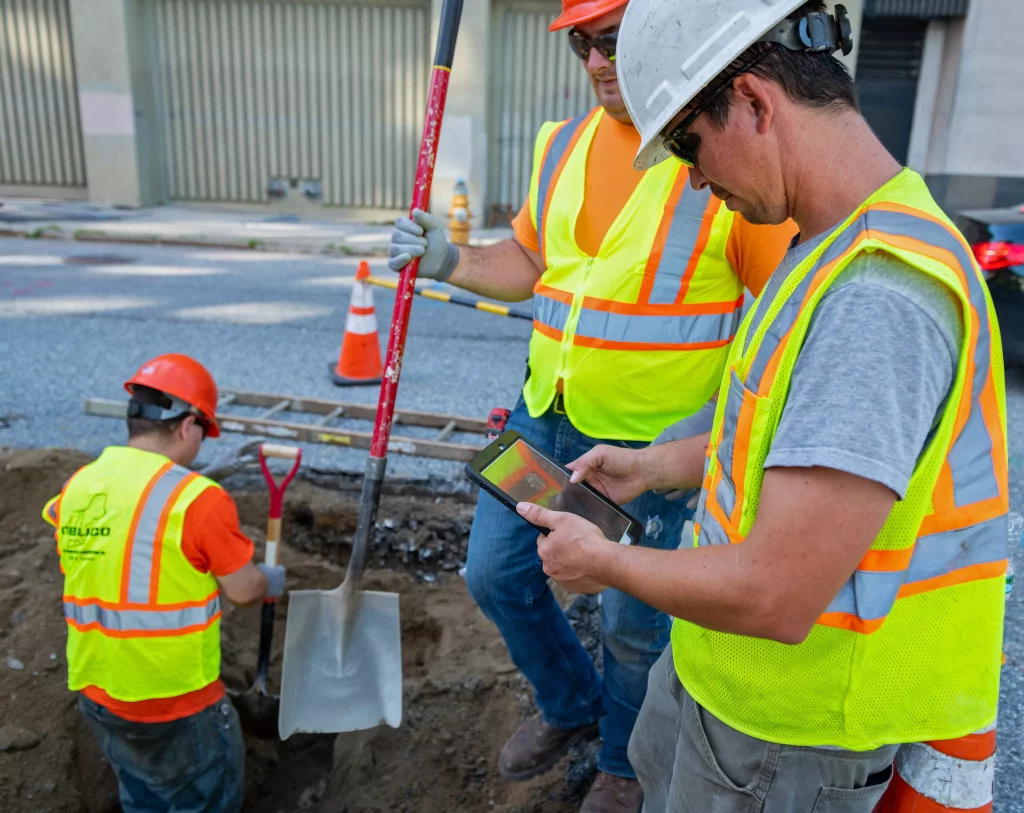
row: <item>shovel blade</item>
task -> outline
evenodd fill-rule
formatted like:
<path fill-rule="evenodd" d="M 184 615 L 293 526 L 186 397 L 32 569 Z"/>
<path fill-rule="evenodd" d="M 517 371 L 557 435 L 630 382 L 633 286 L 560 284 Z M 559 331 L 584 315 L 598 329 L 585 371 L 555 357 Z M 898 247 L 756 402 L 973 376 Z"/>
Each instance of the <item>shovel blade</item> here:
<path fill-rule="evenodd" d="M 344 602 L 340 589 L 329 591 L 293 591 L 289 597 L 282 675 L 279 732 L 282 741 L 294 733 L 339 733 L 368 729 L 384 724 L 397 728 L 402 719 L 402 665 L 398 594 L 370 591 L 357 591 L 350 602 Z"/>

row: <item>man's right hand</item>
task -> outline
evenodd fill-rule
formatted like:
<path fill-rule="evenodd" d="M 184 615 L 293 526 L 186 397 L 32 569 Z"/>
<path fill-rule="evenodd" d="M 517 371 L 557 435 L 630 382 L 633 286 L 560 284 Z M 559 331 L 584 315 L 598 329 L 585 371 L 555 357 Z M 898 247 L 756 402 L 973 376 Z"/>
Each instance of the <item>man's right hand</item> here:
<path fill-rule="evenodd" d="M 460 256 L 459 249 L 448 241 L 441 220 L 419 209 L 413 209 L 412 218 L 402 216 L 396 220 L 389 247 L 389 268 L 398 273 L 415 257 L 420 257 L 418 276 L 442 282 L 448 279 L 458 265 Z"/>
<path fill-rule="evenodd" d="M 267 586 L 266 597 L 271 598 L 279 598 L 284 594 L 286 581 L 286 571 L 283 565 L 272 566 L 261 562 L 257 567 L 267 580 Z"/>
<path fill-rule="evenodd" d="M 622 505 L 631 501 L 648 490 L 642 458 L 642 450 L 635 450 L 602 445 L 598 445 L 576 460 L 568 464 L 567 468 L 572 471 L 571 482 L 576 483 L 584 480 L 617 504 Z"/>

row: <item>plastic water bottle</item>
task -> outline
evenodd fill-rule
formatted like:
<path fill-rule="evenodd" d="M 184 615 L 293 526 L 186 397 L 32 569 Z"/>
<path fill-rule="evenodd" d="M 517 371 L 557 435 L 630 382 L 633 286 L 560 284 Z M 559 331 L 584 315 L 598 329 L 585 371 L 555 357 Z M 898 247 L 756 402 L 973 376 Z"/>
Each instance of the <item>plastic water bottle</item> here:
<path fill-rule="evenodd" d="M 1015 569 L 1020 569 L 1024 574 L 1024 548 L 1021 537 L 1024 530 L 1024 516 L 1013 512 L 1009 516 L 1009 526 L 1007 546 L 1008 564 L 1005 593 L 1008 599 L 1013 588 Z"/>

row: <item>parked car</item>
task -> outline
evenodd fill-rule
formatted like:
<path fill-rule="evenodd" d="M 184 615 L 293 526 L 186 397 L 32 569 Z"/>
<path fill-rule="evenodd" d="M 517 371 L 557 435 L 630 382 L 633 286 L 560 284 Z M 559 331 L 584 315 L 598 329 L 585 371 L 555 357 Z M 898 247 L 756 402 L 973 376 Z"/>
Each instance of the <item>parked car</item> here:
<path fill-rule="evenodd" d="M 966 211 L 960 212 L 959 224 L 972 247 L 974 254 L 988 281 L 1001 329 L 1006 359 L 1024 365 L 1024 205 L 999 209 Z"/>

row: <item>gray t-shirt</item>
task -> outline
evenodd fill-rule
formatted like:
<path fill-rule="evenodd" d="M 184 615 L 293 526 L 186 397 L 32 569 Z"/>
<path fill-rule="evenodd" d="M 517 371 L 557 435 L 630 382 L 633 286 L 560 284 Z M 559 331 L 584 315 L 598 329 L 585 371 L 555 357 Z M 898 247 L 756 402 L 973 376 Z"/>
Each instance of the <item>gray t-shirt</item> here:
<path fill-rule="evenodd" d="M 956 373 L 963 331 L 959 300 L 946 286 L 884 251 L 859 254 L 837 278 L 816 309 L 795 366 L 790 391 L 764 468 L 822 466 L 848 472 L 886 485 L 903 498 L 921 453 L 940 418 Z M 748 342 L 788 275 L 828 236 L 828 232 L 790 250 L 770 279 L 758 303 Z"/>

